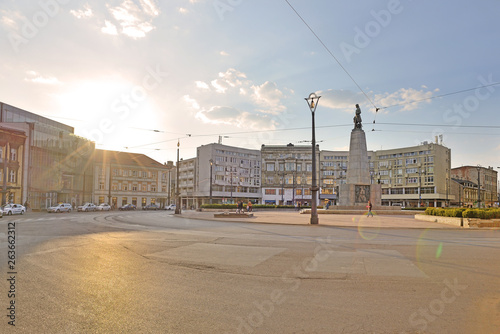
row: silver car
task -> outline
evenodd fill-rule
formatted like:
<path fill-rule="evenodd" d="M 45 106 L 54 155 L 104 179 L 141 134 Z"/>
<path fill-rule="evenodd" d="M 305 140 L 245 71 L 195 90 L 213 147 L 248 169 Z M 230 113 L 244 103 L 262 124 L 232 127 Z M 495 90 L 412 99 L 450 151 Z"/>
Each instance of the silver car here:
<path fill-rule="evenodd" d="M 3 214 L 8 215 L 18 214 L 22 215 L 26 212 L 26 208 L 23 206 L 19 204 L 7 204 L 2 207 Z"/>
<path fill-rule="evenodd" d="M 47 212 L 52 213 L 59 213 L 66 212 L 70 213 L 72 210 L 72 205 L 68 203 L 61 203 L 55 206 L 52 206 L 47 209 Z"/>

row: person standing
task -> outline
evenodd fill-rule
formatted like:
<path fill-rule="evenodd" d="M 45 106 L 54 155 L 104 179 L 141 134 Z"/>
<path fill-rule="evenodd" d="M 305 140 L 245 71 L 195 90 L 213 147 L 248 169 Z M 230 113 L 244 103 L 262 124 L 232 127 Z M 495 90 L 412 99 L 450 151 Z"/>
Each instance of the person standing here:
<path fill-rule="evenodd" d="M 247 212 L 252 212 L 253 208 L 252 207 L 252 203 L 250 200 L 247 204 Z"/>
<path fill-rule="evenodd" d="M 367 206 L 368 210 L 367 217 L 369 217 L 371 215 L 373 217 L 372 209 L 372 205 L 371 201 L 368 201 L 368 205 Z"/>

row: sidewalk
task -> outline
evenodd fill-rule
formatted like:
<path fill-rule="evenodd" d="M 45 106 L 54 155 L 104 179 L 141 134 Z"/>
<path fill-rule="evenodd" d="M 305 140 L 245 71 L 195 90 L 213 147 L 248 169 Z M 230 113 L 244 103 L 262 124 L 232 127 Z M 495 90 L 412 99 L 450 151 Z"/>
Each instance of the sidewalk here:
<path fill-rule="evenodd" d="M 319 225 L 335 226 L 340 227 L 387 228 L 406 228 L 429 229 L 458 229 L 454 226 L 417 220 L 413 216 L 403 215 L 376 215 L 373 217 L 369 217 L 359 214 L 319 214 Z M 200 212 L 188 210 L 182 212 L 181 217 L 191 219 L 196 219 L 220 221 L 243 222 L 267 224 L 309 225 L 310 218 L 310 214 L 300 214 L 299 212 L 285 211 L 254 211 L 252 218 L 214 218 L 214 212 Z"/>

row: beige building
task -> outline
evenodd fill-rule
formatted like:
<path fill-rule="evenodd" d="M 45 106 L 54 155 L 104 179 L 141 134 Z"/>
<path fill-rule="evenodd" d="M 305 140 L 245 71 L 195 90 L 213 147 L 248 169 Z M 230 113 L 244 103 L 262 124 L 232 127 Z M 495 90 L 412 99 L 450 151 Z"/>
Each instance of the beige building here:
<path fill-rule="evenodd" d="M 370 184 L 378 183 L 382 185 L 382 205 L 399 205 L 408 207 L 431 206 L 444 206 L 454 198 L 450 191 L 451 180 L 450 175 L 450 166 L 451 154 L 450 149 L 436 143 L 425 143 L 417 146 L 376 151 L 368 151 L 370 174 Z M 331 199 L 336 204 L 339 192 L 339 185 L 346 183 L 349 151 L 321 151 L 320 158 L 320 190 L 322 199 Z"/>
<path fill-rule="evenodd" d="M 427 206 L 440 207 L 447 206 L 454 198 L 450 191 L 451 179 L 451 149 L 439 144 L 425 142 L 417 146 L 396 149 L 375 151 L 372 156 L 373 168 L 371 172 L 373 179 L 382 184 L 382 205 L 401 205 L 407 207 L 414 207 Z"/>
<path fill-rule="evenodd" d="M 480 190 L 480 197 L 479 199 L 481 207 L 488 206 L 494 206 L 498 201 L 498 172 L 492 167 L 470 166 L 463 166 L 451 169 L 451 174 L 456 183 L 453 188 L 453 192 L 457 201 L 458 201 L 459 196 L 461 200 L 455 204 L 461 204 L 465 206 L 478 206 L 478 183 Z"/>
<path fill-rule="evenodd" d="M 308 145 L 299 145 L 290 144 L 286 145 L 262 145 L 261 151 L 262 161 L 262 204 L 291 205 L 298 203 L 302 205 L 310 205 L 312 197 L 310 188 L 312 187 L 312 146 Z M 317 176 L 318 182 L 320 156 L 319 145 L 317 145 L 316 153 L 317 169 Z"/>
<path fill-rule="evenodd" d="M 93 193 L 91 202 L 97 204 L 108 203 L 116 208 L 129 203 L 135 205 L 139 209 L 149 204 L 156 204 L 163 208 L 167 204 L 170 195 L 169 188 L 171 177 L 169 179 L 169 172 L 173 168 L 173 164 L 162 164 L 142 154 L 102 150 L 95 150 L 93 157 L 94 164 Z"/>
<path fill-rule="evenodd" d="M 183 159 L 179 161 L 179 189 L 181 198 L 182 208 L 188 209 L 192 208 L 196 208 L 197 198 L 196 200 L 195 192 L 197 188 L 197 179 L 196 174 L 197 158 L 192 158 L 188 159 Z"/>

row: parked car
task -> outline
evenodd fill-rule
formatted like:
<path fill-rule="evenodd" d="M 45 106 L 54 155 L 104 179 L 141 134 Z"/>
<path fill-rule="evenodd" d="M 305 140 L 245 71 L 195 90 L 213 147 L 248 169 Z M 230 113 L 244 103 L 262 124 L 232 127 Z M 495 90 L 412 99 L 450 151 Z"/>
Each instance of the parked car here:
<path fill-rule="evenodd" d="M 26 212 L 26 208 L 23 206 L 19 204 L 7 204 L 2 207 L 3 214 L 8 215 L 16 214 L 20 214 L 22 215 Z"/>
<path fill-rule="evenodd" d="M 165 210 L 174 210 L 176 209 L 176 205 L 174 204 L 172 204 L 167 206 L 166 205 Z"/>
<path fill-rule="evenodd" d="M 92 203 L 87 203 L 82 206 L 78 206 L 77 211 L 82 212 L 96 211 L 96 205 Z"/>
<path fill-rule="evenodd" d="M 70 213 L 72 210 L 72 205 L 68 203 L 61 203 L 57 205 L 47 208 L 47 212 L 50 213 L 59 213 L 66 212 Z"/>
<path fill-rule="evenodd" d="M 149 204 L 141 208 L 144 210 L 158 210 L 159 208 L 160 207 L 155 204 Z"/>
<path fill-rule="evenodd" d="M 136 210 L 136 206 L 132 204 L 127 204 L 125 205 L 120 207 L 119 210 L 125 211 L 132 210 Z"/>
<path fill-rule="evenodd" d="M 1 206 L 0 208 L 0 218 L 4 217 L 3 216 L 3 212 Z"/>
<path fill-rule="evenodd" d="M 96 207 L 97 211 L 109 211 L 111 210 L 111 206 L 109 204 L 105 203 L 102 203 Z"/>

